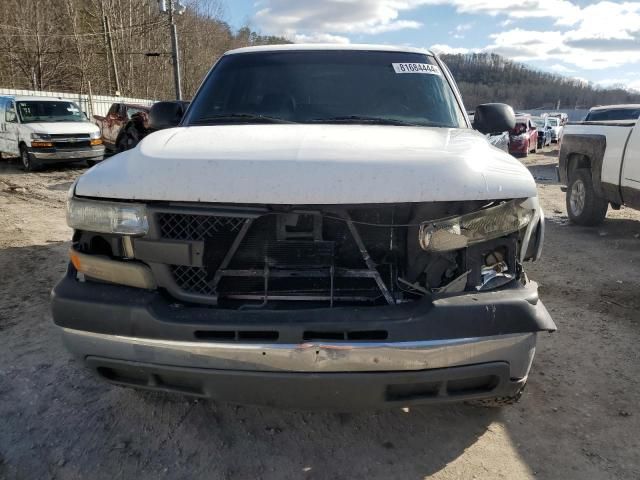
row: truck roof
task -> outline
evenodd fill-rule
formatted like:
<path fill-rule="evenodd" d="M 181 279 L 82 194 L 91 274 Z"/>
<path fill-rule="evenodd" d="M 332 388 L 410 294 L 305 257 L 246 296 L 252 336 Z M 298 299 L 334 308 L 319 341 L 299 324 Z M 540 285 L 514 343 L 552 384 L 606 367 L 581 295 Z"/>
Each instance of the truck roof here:
<path fill-rule="evenodd" d="M 595 111 L 609 109 L 636 109 L 640 108 L 640 104 L 619 104 L 621 105 L 616 105 L 596 106 L 591 108 L 590 111 Z"/>
<path fill-rule="evenodd" d="M 268 45 L 238 48 L 233 50 L 227 51 L 225 55 L 248 53 L 263 52 L 292 51 L 319 51 L 323 50 L 348 51 L 388 51 L 395 52 L 424 54 L 434 56 L 432 51 L 424 49 L 401 46 L 366 44 L 278 44 L 274 45 Z"/>

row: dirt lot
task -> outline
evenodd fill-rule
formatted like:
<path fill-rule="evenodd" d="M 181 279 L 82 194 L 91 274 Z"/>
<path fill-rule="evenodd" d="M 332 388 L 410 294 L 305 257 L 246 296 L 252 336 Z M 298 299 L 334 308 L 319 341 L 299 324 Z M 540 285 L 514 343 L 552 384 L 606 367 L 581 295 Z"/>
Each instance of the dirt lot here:
<path fill-rule="evenodd" d="M 440 479 L 636 479 L 640 478 L 640 377 L 640 213 L 627 209 L 611 213 L 602 227 L 591 229 L 567 225 L 563 194 L 554 183 L 555 151 L 526 159 L 539 184 L 539 193 L 548 217 L 548 231 L 543 260 L 528 269 L 530 277 L 540 282 L 542 297 L 560 329 L 555 335 L 542 335 L 527 391 L 520 405 L 496 411 L 462 405 L 348 414 L 296 412 L 225 405 L 176 397 L 140 393 L 103 384 L 88 374 L 62 347 L 49 315 L 49 290 L 64 271 L 70 232 L 64 221 L 64 198 L 71 181 L 84 170 L 77 167 L 58 167 L 31 174 L 22 173 L 14 162 L 0 161 L 0 463 L 0 478 L 19 479 L 215 478 L 418 479 L 429 477 Z"/>

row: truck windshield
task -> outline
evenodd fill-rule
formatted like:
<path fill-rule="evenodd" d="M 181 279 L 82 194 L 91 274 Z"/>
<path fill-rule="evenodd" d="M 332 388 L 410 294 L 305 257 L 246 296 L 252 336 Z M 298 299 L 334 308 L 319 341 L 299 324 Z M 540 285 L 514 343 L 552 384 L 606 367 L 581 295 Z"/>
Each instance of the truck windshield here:
<path fill-rule="evenodd" d="M 586 117 L 585 121 L 612 121 L 633 120 L 637 120 L 640 116 L 640 108 L 620 108 L 616 109 L 607 109 L 591 111 Z"/>
<path fill-rule="evenodd" d="M 66 101 L 19 101 L 17 104 L 17 109 L 22 123 L 46 122 L 81 122 L 86 120 L 84 115 L 75 103 Z"/>
<path fill-rule="evenodd" d="M 352 123 L 431 126 L 456 128 L 466 126 L 462 111 L 449 84 L 434 59 L 428 55 L 411 53 L 343 50 L 339 51 L 295 51 L 234 54 L 223 57 L 208 77 L 194 100 L 183 125 L 229 124 L 234 123 Z"/>

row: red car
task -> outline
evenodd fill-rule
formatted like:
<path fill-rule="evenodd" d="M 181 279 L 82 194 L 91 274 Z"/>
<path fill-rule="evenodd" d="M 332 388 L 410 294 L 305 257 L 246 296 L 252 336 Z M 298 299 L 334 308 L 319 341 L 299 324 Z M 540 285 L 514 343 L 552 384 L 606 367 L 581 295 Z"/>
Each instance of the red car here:
<path fill-rule="evenodd" d="M 530 117 L 517 117 L 515 127 L 509 132 L 510 136 L 509 141 L 509 153 L 515 156 L 528 156 L 529 153 L 536 153 L 537 149 L 538 135 L 537 127 Z"/>

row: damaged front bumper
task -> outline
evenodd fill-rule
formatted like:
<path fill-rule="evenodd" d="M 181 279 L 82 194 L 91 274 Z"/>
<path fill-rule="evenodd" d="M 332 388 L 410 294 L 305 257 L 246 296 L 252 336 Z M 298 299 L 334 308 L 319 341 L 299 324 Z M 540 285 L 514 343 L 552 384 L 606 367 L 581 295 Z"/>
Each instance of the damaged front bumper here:
<path fill-rule="evenodd" d="M 76 281 L 71 272 L 54 288 L 52 303 L 54 321 L 60 327 L 67 347 L 103 378 L 115 384 L 201 396 L 236 403 L 263 404 L 289 407 L 370 408 L 515 395 L 525 382 L 534 355 L 537 332 L 555 330 L 555 325 L 538 297 L 535 283 L 519 284 L 489 292 L 467 293 L 422 300 L 401 305 L 258 311 L 217 309 L 173 303 L 160 293 L 119 286 Z"/>

